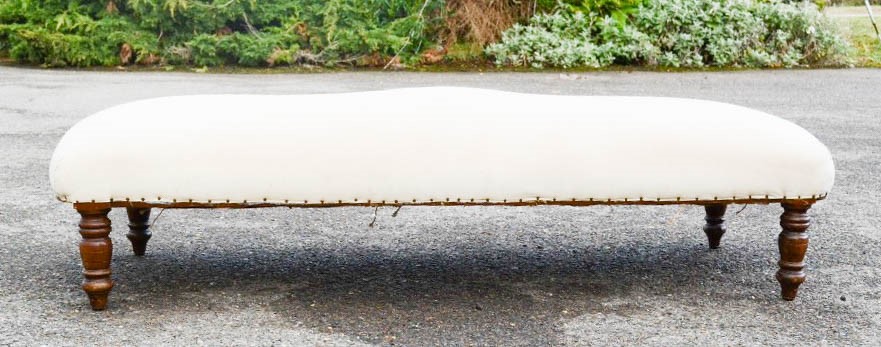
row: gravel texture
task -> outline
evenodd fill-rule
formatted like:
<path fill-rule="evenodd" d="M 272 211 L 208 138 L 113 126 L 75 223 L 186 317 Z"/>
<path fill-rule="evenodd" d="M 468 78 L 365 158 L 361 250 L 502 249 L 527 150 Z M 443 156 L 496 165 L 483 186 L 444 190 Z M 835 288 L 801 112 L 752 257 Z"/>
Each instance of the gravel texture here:
<path fill-rule="evenodd" d="M 879 191 L 881 187 L 881 70 L 754 71 L 699 73 L 610 72 L 595 73 L 337 73 L 281 75 L 211 75 L 180 73 L 53 71 L 0 67 L 0 286 L 0 345 L 201 345 L 654 345 L 738 345 L 771 344 L 812 345 L 881 344 L 881 246 Z M 776 270 L 779 205 L 751 205 L 735 216 L 739 206 L 728 209 L 729 230 L 721 249 L 709 251 L 701 228 L 703 213 L 700 207 L 405 207 L 395 219 L 390 208 L 380 209 L 376 227 L 368 229 L 372 208 L 216 210 L 169 210 L 161 214 L 144 258 L 133 256 L 125 236 L 125 212 L 112 211 L 115 286 L 107 312 L 91 312 L 81 290 L 76 225 L 78 217 L 72 207 L 55 200 L 48 183 L 48 164 L 53 148 L 68 127 L 89 114 L 117 103 L 155 96 L 206 93 L 288 93 L 335 92 L 429 85 L 452 85 L 559 94 L 647 95 L 703 98 L 740 104 L 777 114 L 806 128 L 831 148 L 837 167 L 837 183 L 829 198 L 813 207 L 812 243 L 808 253 L 808 278 L 795 302 L 780 301 L 774 274 Z"/>

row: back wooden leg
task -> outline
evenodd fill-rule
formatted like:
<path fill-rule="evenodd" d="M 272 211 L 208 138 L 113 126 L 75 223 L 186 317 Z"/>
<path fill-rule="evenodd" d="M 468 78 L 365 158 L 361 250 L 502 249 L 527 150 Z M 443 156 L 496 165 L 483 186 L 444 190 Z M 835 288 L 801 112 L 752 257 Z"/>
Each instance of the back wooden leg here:
<path fill-rule="evenodd" d="M 717 249 L 720 245 L 720 241 L 723 235 L 726 231 L 724 224 L 724 216 L 727 208 L 727 204 L 713 204 L 709 205 L 705 205 L 706 216 L 705 219 L 706 223 L 703 229 L 708 239 L 710 249 Z"/>
<path fill-rule="evenodd" d="M 102 310 L 106 308 L 108 295 L 113 287 L 111 276 L 112 241 L 109 237 L 111 230 L 111 222 L 107 215 L 111 210 L 108 204 L 77 204 L 76 208 L 81 216 L 79 226 L 82 239 L 79 245 L 82 260 L 84 280 L 82 286 L 88 296 L 93 310 Z"/>
<path fill-rule="evenodd" d="M 804 260 L 809 241 L 806 231 L 811 223 L 807 211 L 811 206 L 813 202 L 801 201 L 790 201 L 781 203 L 784 211 L 780 218 L 780 223 L 782 230 L 778 238 L 778 243 L 780 254 L 779 268 L 776 277 L 781 286 L 783 300 L 792 300 L 796 299 L 798 288 L 805 281 Z"/>
<path fill-rule="evenodd" d="M 136 208 L 128 207 L 127 211 L 129 222 L 129 231 L 126 236 L 130 241 L 132 245 L 135 256 L 143 256 L 145 253 L 147 243 L 153 234 L 148 230 L 150 225 L 148 223 L 151 210 L 150 208 Z"/>

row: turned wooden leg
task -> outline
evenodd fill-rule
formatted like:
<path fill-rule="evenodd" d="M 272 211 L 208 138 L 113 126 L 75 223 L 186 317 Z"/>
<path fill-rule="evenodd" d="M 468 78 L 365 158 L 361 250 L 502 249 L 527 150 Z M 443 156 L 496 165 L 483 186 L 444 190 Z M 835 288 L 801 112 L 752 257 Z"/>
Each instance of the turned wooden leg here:
<path fill-rule="evenodd" d="M 126 236 L 130 241 L 132 245 L 135 256 L 143 256 L 145 253 L 147 243 L 153 234 L 148 230 L 150 225 L 148 223 L 150 215 L 151 208 L 136 208 L 128 207 L 127 211 L 129 222 L 129 231 Z"/>
<path fill-rule="evenodd" d="M 797 295 L 798 287 L 805 281 L 804 264 L 804 259 L 809 241 L 806 231 L 811 221 L 806 211 L 811 207 L 812 202 L 802 201 L 791 201 L 782 203 L 784 211 L 780 218 L 782 230 L 778 238 L 778 242 L 780 254 L 779 269 L 775 275 L 781 286 L 783 300 L 794 300 Z"/>
<path fill-rule="evenodd" d="M 82 287 L 88 296 L 93 310 L 105 310 L 108 295 L 112 288 L 111 271 L 112 242 L 109 236 L 111 229 L 111 222 L 107 216 L 111 209 L 108 204 L 77 204 L 76 208 L 82 217 L 79 224 L 82 239 L 79 246 L 82 260 L 84 280 Z"/>
<path fill-rule="evenodd" d="M 706 214 L 705 219 L 706 223 L 703 229 L 708 239 L 710 249 L 717 249 L 720 245 L 720 241 L 723 235 L 726 231 L 724 224 L 724 216 L 727 208 L 727 204 L 713 204 L 709 205 L 705 205 Z"/>

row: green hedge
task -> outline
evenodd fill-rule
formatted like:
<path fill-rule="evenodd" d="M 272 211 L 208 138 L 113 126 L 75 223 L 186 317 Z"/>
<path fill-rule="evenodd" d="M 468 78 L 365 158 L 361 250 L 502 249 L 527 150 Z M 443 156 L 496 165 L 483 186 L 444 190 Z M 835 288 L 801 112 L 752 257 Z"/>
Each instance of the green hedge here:
<path fill-rule="evenodd" d="M 160 61 L 176 64 L 215 65 L 233 64 L 255 66 L 297 62 L 330 65 L 354 61 L 371 55 L 386 58 L 397 56 L 404 62 L 413 62 L 427 44 L 433 44 L 429 37 L 443 4 L 441 0 L 129 0 L 74 1 L 3 0 L 0 4 L 0 50 L 18 61 L 56 66 L 119 65 L 126 56 L 120 50 L 132 49 L 131 59 L 138 62 L 152 63 Z"/>
<path fill-rule="evenodd" d="M 29 0 L 0 0 L 0 54 L 20 62 L 56 66 L 111 66 L 131 63 L 154 64 L 269 66 L 288 64 L 338 65 L 383 65 L 396 59 L 405 64 L 416 64 L 424 51 L 442 46 L 449 33 L 460 31 L 445 27 L 450 14 L 445 0 Z M 581 66 L 602 67 L 612 64 L 687 67 L 716 66 L 740 66 L 759 67 L 848 64 L 848 44 L 835 32 L 835 27 L 810 4 L 792 4 L 763 0 L 507 0 L 511 8 L 531 4 L 538 12 L 528 23 L 518 24 L 504 33 L 501 41 L 486 48 L 487 56 L 500 65 L 576 67 Z M 488 0 L 457 0 L 460 6 L 463 2 Z"/>

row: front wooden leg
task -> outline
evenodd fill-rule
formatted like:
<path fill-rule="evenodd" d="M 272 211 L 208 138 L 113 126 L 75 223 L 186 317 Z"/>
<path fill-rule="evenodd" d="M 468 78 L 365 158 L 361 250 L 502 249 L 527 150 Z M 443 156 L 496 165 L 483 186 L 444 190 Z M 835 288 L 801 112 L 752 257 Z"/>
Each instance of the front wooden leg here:
<path fill-rule="evenodd" d="M 111 275 L 112 242 L 109 236 L 111 229 L 111 222 L 107 215 L 111 210 L 108 204 L 77 204 L 76 208 L 81 216 L 79 226 L 82 239 L 79 245 L 82 260 L 84 280 L 82 286 L 88 296 L 93 310 L 102 310 L 106 308 L 108 294 L 113 286 Z"/>
<path fill-rule="evenodd" d="M 784 211 L 780 218 L 780 223 L 782 230 L 778 238 L 778 244 L 780 253 L 779 270 L 775 275 L 781 286 L 783 299 L 790 301 L 796 299 L 798 288 L 805 281 L 804 260 L 809 241 L 806 231 L 811 223 L 807 211 L 811 206 L 813 202 L 801 201 L 789 201 L 781 203 Z"/>
<path fill-rule="evenodd" d="M 724 216 L 727 208 L 727 204 L 713 204 L 705 206 L 706 217 L 705 218 L 706 223 L 703 229 L 708 239 L 710 249 L 715 249 L 719 248 L 721 239 L 726 230 L 724 223 Z"/>
<path fill-rule="evenodd" d="M 151 210 L 150 208 L 136 208 L 128 207 L 127 211 L 129 222 L 129 231 L 126 236 L 130 241 L 132 245 L 135 256 L 143 256 L 145 253 L 147 243 L 153 234 L 148 230 L 150 226 L 148 222 Z"/>

